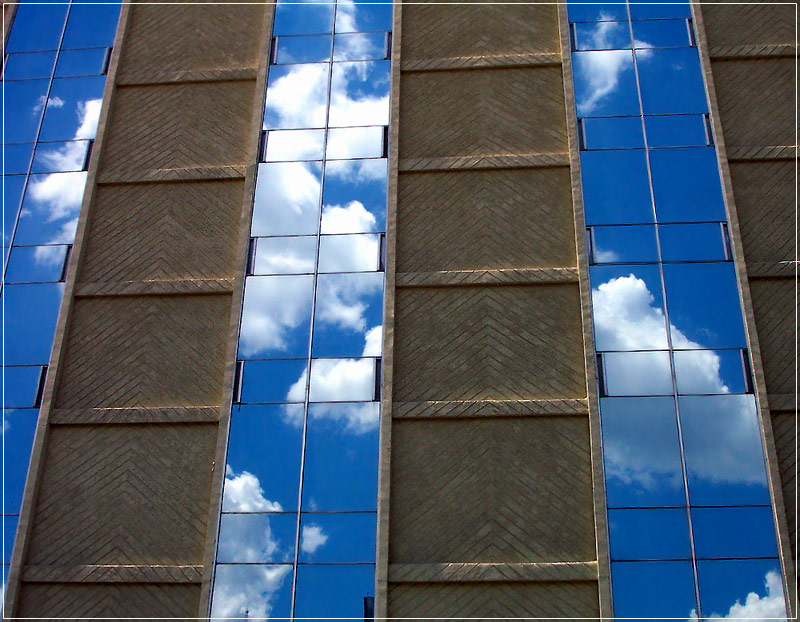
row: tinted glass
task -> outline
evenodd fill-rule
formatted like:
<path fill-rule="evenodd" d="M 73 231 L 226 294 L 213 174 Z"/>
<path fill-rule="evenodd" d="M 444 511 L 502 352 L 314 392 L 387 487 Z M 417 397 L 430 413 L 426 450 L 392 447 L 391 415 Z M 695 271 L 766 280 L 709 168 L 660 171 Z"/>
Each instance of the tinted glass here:
<path fill-rule="evenodd" d="M 32 449 L 38 414 L 37 409 L 26 409 L 8 410 L 3 411 L 4 473 L 4 484 L 3 495 L 4 511 L 8 513 L 19 513 L 21 505 L 30 456 Z M 6 384 L 10 381 L 9 373 L 10 368 L 6 368 Z"/>
<path fill-rule="evenodd" d="M 737 350 L 696 350 L 675 352 L 674 358 L 678 393 L 683 395 L 700 394 L 711 394 L 744 393 L 748 389 L 744 373 L 741 351 Z"/>
<path fill-rule="evenodd" d="M 295 615 L 299 618 L 306 617 L 318 619 L 325 619 L 333 617 L 364 618 L 364 597 L 374 595 L 374 565 L 364 565 L 304 565 L 298 566 Z"/>
<path fill-rule="evenodd" d="M 589 149 L 615 149 L 644 148 L 644 142 L 641 119 L 637 117 L 623 117 L 621 118 L 587 118 L 583 120 L 583 128 L 584 148 Z"/>
<path fill-rule="evenodd" d="M 254 240 L 255 246 L 255 253 L 253 271 L 256 275 L 301 274 L 313 273 L 316 259 L 317 238 L 309 236 L 287 237 L 259 238 Z"/>
<path fill-rule="evenodd" d="M 608 511 L 611 560 L 647 560 L 670 559 L 691 559 L 691 552 L 686 509 L 612 509 Z"/>
<path fill-rule="evenodd" d="M 12 249 L 5 279 L 6 283 L 21 283 L 54 282 L 60 280 L 64 266 L 68 246 L 36 246 L 34 247 L 16 247 Z"/>
<path fill-rule="evenodd" d="M 669 356 L 667 352 L 626 352 L 622 353 L 606 353 L 603 357 L 606 390 L 608 396 L 634 396 L 667 395 L 672 394 L 672 382 L 670 373 Z"/>
<path fill-rule="evenodd" d="M 42 284 L 6 285 L 2 293 L 3 302 L 5 310 L 4 324 L 5 336 L 5 364 L 10 365 L 45 364 L 49 362 L 55 328 L 63 292 L 63 284 Z"/>
<path fill-rule="evenodd" d="M 632 26 L 637 48 L 687 47 L 691 45 L 687 20 L 663 20 L 633 21 Z"/>
<path fill-rule="evenodd" d="M 601 226 L 593 227 L 591 231 L 592 241 L 592 263 L 625 263 L 658 262 L 658 251 L 656 243 L 655 227 L 650 225 L 616 226 Z"/>
<path fill-rule="evenodd" d="M 49 78 L 51 74 L 55 60 L 55 52 L 38 52 L 36 53 L 25 53 L 9 54 L 3 68 L 3 77 L 5 81 L 21 79 Z"/>
<path fill-rule="evenodd" d="M 251 230 L 253 236 L 315 234 L 318 227 L 321 184 L 321 166 L 314 162 L 287 162 L 289 163 L 259 164 L 253 216 Z"/>
<path fill-rule="evenodd" d="M 279 562 L 289 562 L 293 561 L 297 517 L 293 514 L 260 514 L 222 514 L 218 542 L 217 559 L 219 563 L 231 562 L 250 563 Z"/>
<path fill-rule="evenodd" d="M 353 233 L 385 230 L 387 164 L 386 159 L 372 159 L 328 162 L 326 166 L 323 193 L 322 233 Z"/>
<path fill-rule="evenodd" d="M 715 153 L 713 148 L 662 149 L 652 151 L 650 155 L 656 210 L 660 222 L 725 221 L 726 217 Z"/>
<path fill-rule="evenodd" d="M 375 399 L 376 382 L 375 369 L 375 358 L 352 358 L 350 359 L 317 359 L 312 361 L 309 397 L 310 401 L 317 402 L 324 402 L 371 401 Z"/>
<path fill-rule="evenodd" d="M 614 613 L 617 618 L 674 618 L 687 620 L 696 618 L 696 606 L 693 573 L 690 561 L 659 561 L 657 562 L 612 562 L 611 567 L 613 590 Z"/>
<path fill-rule="evenodd" d="M 659 225 L 662 257 L 664 261 L 723 261 L 728 259 L 725 243 L 723 230 L 719 223 L 700 223 L 696 224 L 676 225 Z"/>
<path fill-rule="evenodd" d="M 288 618 L 291 610 L 292 576 L 292 565 L 235 565 L 221 564 L 216 567 L 211 615 L 214 618 L 230 619 L 235 618 L 269 619 L 274 618 Z"/>
<path fill-rule="evenodd" d="M 786 616 L 785 602 L 780 570 L 777 560 L 737 560 L 733 561 L 698 561 L 698 580 L 701 605 L 705 616 L 759 619 L 780 619 Z"/>
<path fill-rule="evenodd" d="M 587 224 L 632 224 L 653 222 L 654 218 L 648 181 L 646 157 L 642 150 L 627 150 L 625 151 L 598 151 L 581 153 L 583 191 Z"/>
<path fill-rule="evenodd" d="M 722 507 L 718 508 L 692 508 L 692 519 L 695 542 L 695 549 L 698 559 L 776 557 L 777 552 L 772 511 L 770 507 Z"/>
<path fill-rule="evenodd" d="M 299 562 L 374 562 L 375 552 L 375 539 L 376 517 L 375 513 L 335 513 L 333 514 L 304 514 L 301 519 L 300 546 Z"/>
<path fill-rule="evenodd" d="M 633 57 L 631 51 L 588 51 L 573 53 L 575 96 L 579 116 L 608 116 L 639 115 L 639 107 L 633 63 Z M 594 28 L 594 32 L 598 33 L 597 37 L 602 38 L 608 29 L 605 23 L 597 23 Z M 590 34 L 589 39 L 591 46 L 593 42 Z"/>
<path fill-rule="evenodd" d="M 306 360 L 280 360 L 278 361 L 249 361 L 245 363 L 242 390 L 242 403 L 264 403 L 303 402 L 306 383 Z"/>
<path fill-rule="evenodd" d="M 710 137 L 707 131 L 706 121 L 703 115 L 687 115 L 646 116 L 645 121 L 648 143 L 650 147 L 676 147 L 705 146 L 709 144 Z"/>
<path fill-rule="evenodd" d="M 628 23 L 624 21 L 604 21 L 597 23 L 576 23 L 573 27 L 576 49 L 581 50 L 622 50 L 631 48 L 631 38 Z"/>

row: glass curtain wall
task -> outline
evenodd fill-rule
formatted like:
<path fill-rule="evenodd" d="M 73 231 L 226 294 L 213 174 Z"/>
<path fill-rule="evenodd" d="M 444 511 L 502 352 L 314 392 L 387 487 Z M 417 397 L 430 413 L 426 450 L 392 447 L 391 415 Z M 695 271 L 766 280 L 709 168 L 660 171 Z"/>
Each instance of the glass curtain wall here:
<path fill-rule="evenodd" d="M 568 5 L 579 135 L 604 454 L 614 609 L 617 617 L 671 617 L 683 619 L 723 617 L 780 618 L 786 615 L 772 507 L 739 294 L 706 95 L 689 4 L 572 4 Z"/>
<path fill-rule="evenodd" d="M 18 7 L 3 60 L 3 276 L 0 297 L 3 313 L 3 583 L 5 587 L 42 390 L 87 175 L 88 161 L 97 127 L 108 65 L 120 10 L 119 4 L 30 4 L 23 2 Z"/>
<path fill-rule="evenodd" d="M 391 5 L 340 3 L 332 4 L 277 3 L 276 8 L 242 313 L 211 609 L 213 617 L 291 618 L 370 617 L 374 579 L 378 459 L 378 439 L 389 101 Z"/>

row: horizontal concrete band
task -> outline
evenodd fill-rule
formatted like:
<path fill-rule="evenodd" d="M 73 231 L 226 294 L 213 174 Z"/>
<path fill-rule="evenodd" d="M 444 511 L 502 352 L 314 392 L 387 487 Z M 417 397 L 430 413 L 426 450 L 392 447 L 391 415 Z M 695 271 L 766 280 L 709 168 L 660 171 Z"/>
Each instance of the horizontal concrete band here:
<path fill-rule="evenodd" d="M 452 563 L 430 564 L 389 564 L 388 577 L 389 582 L 398 583 L 476 582 L 561 582 L 598 581 L 598 565 L 596 561 L 579 562 L 527 563 Z"/>
<path fill-rule="evenodd" d="M 453 170 L 488 169 L 521 168 L 542 168 L 565 167 L 569 166 L 569 153 L 542 153 L 540 154 L 497 155 L 464 156 L 456 157 L 406 158 L 400 158 L 398 166 L 400 172 L 418 172 Z"/>
<path fill-rule="evenodd" d="M 513 67 L 537 67 L 560 66 L 562 61 L 560 53 L 530 53 L 529 54 L 489 55 L 409 60 L 402 62 L 401 69 L 402 73 L 432 71 L 478 69 Z"/>
<path fill-rule="evenodd" d="M 797 261 L 781 261 L 779 262 L 749 262 L 747 265 L 747 273 L 750 280 L 754 279 L 775 278 L 794 278 L 798 267 Z"/>
<path fill-rule="evenodd" d="M 164 72 L 152 71 L 148 66 L 148 71 L 127 71 L 117 78 L 116 86 L 134 86 L 200 82 L 211 82 L 255 80 L 257 76 L 257 68 L 253 67 L 229 68 Z"/>
<path fill-rule="evenodd" d="M 183 295 L 231 293 L 233 289 L 233 279 L 183 279 L 179 280 L 125 281 L 113 281 L 75 284 L 74 296 L 80 297 L 122 296 L 139 295 Z"/>
<path fill-rule="evenodd" d="M 395 401 L 392 406 L 392 418 L 451 418 L 484 417 L 497 416 L 501 417 L 532 416 L 588 415 L 588 401 L 584 399 L 554 399 L 550 400 L 481 400 L 469 401 Z"/>
<path fill-rule="evenodd" d="M 97 185 L 120 183 L 161 182 L 170 181 L 209 181 L 227 179 L 244 179 L 247 167 L 243 165 L 237 165 L 164 168 L 145 170 L 128 169 L 123 173 L 106 174 L 100 173 Z"/>
<path fill-rule="evenodd" d="M 728 46 L 714 46 L 709 48 L 709 54 L 712 60 L 719 60 L 746 59 L 766 57 L 795 57 L 797 46 L 790 44 L 752 44 L 748 45 Z"/>
<path fill-rule="evenodd" d="M 218 422 L 220 417 L 220 406 L 199 406 L 197 407 L 167 407 L 157 408 L 137 407 L 115 408 L 64 408 L 51 410 L 49 421 L 50 425 L 103 424 L 129 424 L 184 423 L 201 423 Z"/>
<path fill-rule="evenodd" d="M 790 393 L 768 393 L 768 399 L 770 410 L 774 412 L 777 411 L 797 411 L 797 395 Z"/>
<path fill-rule="evenodd" d="M 448 271 L 426 272 L 401 272 L 396 275 L 396 286 L 402 288 L 437 287 L 483 285 L 533 285 L 553 283 L 575 283 L 579 281 L 577 268 L 543 268 L 541 269 L 512 269 Z"/>
<path fill-rule="evenodd" d="M 31 565 L 23 567 L 21 578 L 23 582 L 49 583 L 200 583 L 202 579 L 202 565 L 192 565 L 170 566 L 164 565 Z"/>
<path fill-rule="evenodd" d="M 743 147 L 732 146 L 727 149 L 728 162 L 745 161 L 782 160 L 795 160 L 797 153 L 797 147 L 792 145 L 769 145 L 767 146 L 751 146 Z"/>

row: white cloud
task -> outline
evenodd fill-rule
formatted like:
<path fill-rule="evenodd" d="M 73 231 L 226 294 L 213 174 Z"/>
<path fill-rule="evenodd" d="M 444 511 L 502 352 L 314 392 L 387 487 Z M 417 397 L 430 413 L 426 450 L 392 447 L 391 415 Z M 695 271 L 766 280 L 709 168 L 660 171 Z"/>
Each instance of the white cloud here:
<path fill-rule="evenodd" d="M 319 525 L 305 525 L 302 530 L 300 547 L 303 552 L 310 554 L 314 553 L 328 541 L 328 535 L 324 533 L 322 528 Z"/>
<path fill-rule="evenodd" d="M 277 502 L 269 501 L 265 496 L 259 480 L 256 476 L 246 471 L 241 472 L 237 474 L 230 465 L 226 465 L 223 500 L 223 511 L 230 512 L 281 512 L 283 507 Z"/>
<path fill-rule="evenodd" d="M 367 273 L 355 275 L 332 275 L 320 279 L 319 288 L 318 304 L 316 315 L 318 321 L 345 329 L 361 332 L 365 332 L 367 328 L 365 313 L 368 307 L 364 299 L 382 291 L 383 285 L 383 275 L 379 273 Z"/>
<path fill-rule="evenodd" d="M 358 232 L 375 230 L 376 220 L 375 216 L 364 207 L 363 203 L 354 200 L 348 203 L 344 206 L 338 205 L 324 205 L 322 215 L 322 232 L 329 234 Z"/>
<path fill-rule="evenodd" d="M 45 105 L 45 102 L 47 102 L 48 106 L 54 108 L 62 108 L 66 102 L 58 96 L 54 96 L 47 99 L 45 95 L 41 95 L 32 109 L 33 114 L 35 114 L 43 109 Z"/>
<path fill-rule="evenodd" d="M 314 164 L 300 162 L 263 164 L 259 167 L 252 230 L 253 236 L 296 234 L 314 234 L 316 229 L 321 183 Z"/>
<path fill-rule="evenodd" d="M 743 604 L 738 600 L 731 606 L 727 614 L 723 615 L 714 612 L 710 615 L 706 614 L 706 619 L 734 619 L 755 622 L 767 620 L 786 620 L 785 600 L 780 575 L 774 571 L 766 573 L 765 582 L 766 596 L 761 596 L 755 592 L 748 593 Z M 693 609 L 690 619 L 697 619 L 697 614 Z"/>
<path fill-rule="evenodd" d="M 642 279 L 630 274 L 629 276 L 610 279 L 592 290 L 592 302 L 597 350 L 663 349 L 667 347 L 665 323 L 664 315 L 661 309 L 653 305 L 655 299 Z"/>
<path fill-rule="evenodd" d="M 80 208 L 86 181 L 87 172 L 66 172 L 49 174 L 32 182 L 29 188 L 29 195 L 36 204 L 36 209 L 45 211 L 46 221 L 51 222 L 74 215 Z"/>
<path fill-rule="evenodd" d="M 102 103 L 102 99 L 94 99 L 83 102 L 79 102 L 77 106 L 77 110 L 80 122 L 79 127 L 75 135 L 74 139 L 91 139 L 95 137 L 100 115 Z"/>
<path fill-rule="evenodd" d="M 291 566 L 242 565 L 244 566 L 217 566 L 216 573 L 211 616 L 216 619 L 221 618 L 244 618 L 258 620 L 268 619 L 271 615 L 276 594 L 291 575 Z"/>

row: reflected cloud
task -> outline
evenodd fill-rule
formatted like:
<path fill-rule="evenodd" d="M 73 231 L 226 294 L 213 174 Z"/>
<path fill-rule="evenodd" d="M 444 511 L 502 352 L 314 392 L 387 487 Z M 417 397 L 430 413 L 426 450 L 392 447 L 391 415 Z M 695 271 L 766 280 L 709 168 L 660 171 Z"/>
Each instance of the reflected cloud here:
<path fill-rule="evenodd" d="M 724 616 L 715 612 L 704 615 L 705 619 L 728 619 L 747 620 L 753 622 L 769 620 L 786 620 L 785 600 L 780 575 L 774 571 L 769 571 L 766 576 L 764 583 L 766 594 L 761 596 L 755 592 L 748 593 L 743 604 L 738 599 Z M 693 610 L 689 618 L 690 621 L 697 620 L 697 613 Z"/>
<path fill-rule="evenodd" d="M 49 106 L 55 108 L 62 108 L 66 102 L 61 98 L 57 96 L 50 97 L 49 100 L 45 95 L 41 95 L 32 109 L 32 114 L 35 114 L 42 110 L 45 106 L 45 102 Z"/>
<path fill-rule="evenodd" d="M 364 299 L 383 291 L 383 275 L 378 273 L 354 275 L 332 275 L 324 279 L 320 279 L 319 285 L 318 306 L 316 312 L 316 319 L 323 323 L 332 325 L 342 329 L 347 329 L 367 333 L 366 313 L 368 306 Z M 353 245 L 349 252 L 359 251 L 360 247 Z M 343 257 L 339 262 L 344 263 Z M 374 252 L 373 248 L 368 251 Z"/>
<path fill-rule="evenodd" d="M 360 201 L 354 200 L 344 206 L 338 205 L 324 205 L 322 215 L 322 231 L 329 234 L 344 233 L 348 233 L 356 231 L 370 231 L 374 230 L 376 222 L 375 216 L 366 209 L 364 205 Z"/>
<path fill-rule="evenodd" d="M 223 511 L 228 512 L 279 512 L 283 510 L 279 503 L 270 501 L 264 496 L 264 491 L 258 477 L 244 470 L 237 474 L 230 465 L 226 465 L 223 501 Z"/>
<path fill-rule="evenodd" d="M 217 566 L 211 618 L 269 619 L 279 592 L 293 569 L 290 565 L 277 566 L 257 565 L 245 566 Z"/>
<path fill-rule="evenodd" d="M 314 553 L 328 541 L 328 535 L 324 533 L 323 529 L 317 525 L 312 524 L 304 526 L 302 530 L 300 547 L 302 552 L 310 554 Z"/>

